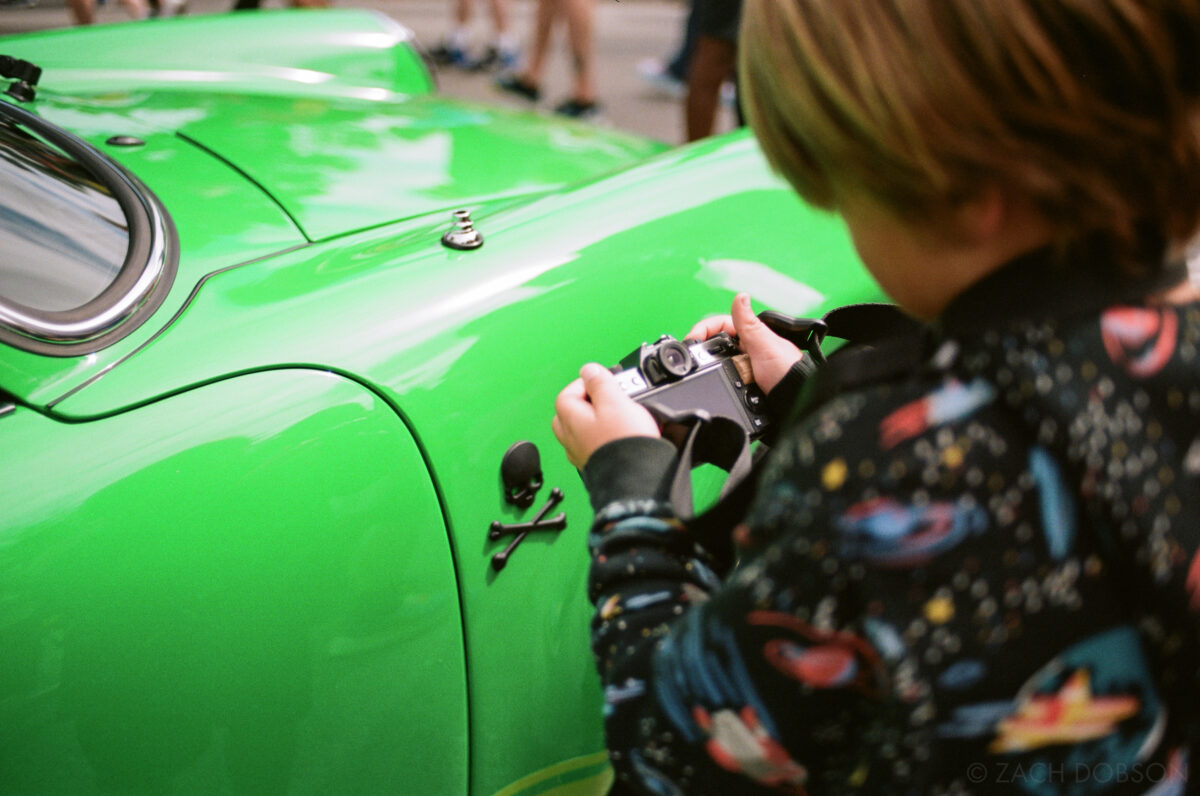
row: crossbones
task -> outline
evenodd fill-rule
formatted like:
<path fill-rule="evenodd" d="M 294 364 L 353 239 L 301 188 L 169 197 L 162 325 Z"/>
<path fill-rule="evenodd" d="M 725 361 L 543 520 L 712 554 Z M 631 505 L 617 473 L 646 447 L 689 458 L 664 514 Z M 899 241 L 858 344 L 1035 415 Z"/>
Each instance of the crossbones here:
<path fill-rule="evenodd" d="M 506 548 L 494 554 L 490 564 L 497 573 L 506 566 L 508 559 L 516 548 L 531 532 L 544 530 L 560 531 L 566 528 L 566 515 L 561 512 L 548 519 L 544 519 L 551 509 L 560 503 L 564 496 L 560 488 L 554 487 L 551 492 L 546 504 L 540 509 L 533 520 L 519 523 L 505 524 L 495 521 L 491 524 L 488 534 L 489 540 L 497 540 L 507 535 L 516 535 Z"/>

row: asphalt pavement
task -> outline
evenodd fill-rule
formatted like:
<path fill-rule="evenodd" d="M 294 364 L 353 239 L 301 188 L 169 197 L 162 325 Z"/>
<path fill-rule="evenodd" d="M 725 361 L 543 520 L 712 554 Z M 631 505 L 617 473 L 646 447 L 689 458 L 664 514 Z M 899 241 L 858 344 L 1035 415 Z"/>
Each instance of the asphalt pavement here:
<path fill-rule="evenodd" d="M 593 123 L 649 136 L 670 143 L 683 142 L 682 99 L 658 92 L 637 74 L 637 63 L 644 58 L 669 58 L 679 43 L 687 8 L 685 0 L 596 0 L 595 34 L 596 72 L 601 114 Z M 441 68 L 436 76 L 442 94 L 500 105 L 533 109 L 547 113 L 568 95 L 570 80 L 570 63 L 567 51 L 565 31 L 560 24 L 552 43 L 552 55 L 544 79 L 541 102 L 535 107 L 523 99 L 507 95 L 494 87 L 494 73 Z M 334 6 L 373 8 L 383 12 L 410 28 L 427 48 L 436 45 L 451 26 L 453 0 L 334 0 Z M 0 34 L 65 27 L 72 23 L 63 0 L 36 0 L 36 5 L 20 7 L 21 0 L 0 0 Z M 522 42 L 530 40 L 536 0 L 512 0 L 513 28 Z M 234 0 L 188 0 L 188 15 L 225 13 Z M 97 24 L 110 24 L 128 21 L 119 0 L 108 0 L 97 9 Z M 490 27 L 486 2 L 476 2 L 475 34 L 482 43 Z M 733 123 L 732 114 L 724 108 L 718 121 L 718 130 L 729 129 Z M 262 14 L 285 6 L 283 0 L 264 0 Z M 153 53 L 147 53 L 148 62 L 153 62 Z M 153 19 L 140 24 L 156 24 Z"/>

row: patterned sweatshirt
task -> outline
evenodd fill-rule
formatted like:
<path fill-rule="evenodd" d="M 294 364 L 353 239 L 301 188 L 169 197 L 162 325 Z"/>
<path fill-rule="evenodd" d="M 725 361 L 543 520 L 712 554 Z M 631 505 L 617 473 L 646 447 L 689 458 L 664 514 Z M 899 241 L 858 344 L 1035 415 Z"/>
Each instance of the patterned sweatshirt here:
<path fill-rule="evenodd" d="M 668 442 L 646 438 L 619 440 L 598 450 L 582 472 L 597 514 L 590 538 L 593 648 L 604 686 L 607 739 L 620 782 L 646 793 L 1069 793 L 1184 793 L 1200 720 L 1200 479 L 1200 306 L 1148 304 L 1146 286 L 1119 288 L 1058 273 L 1040 252 L 1013 262 L 958 297 L 928 335 L 929 364 L 901 376 L 853 389 L 802 413 L 774 444 L 745 520 L 730 532 L 736 564 L 720 567 L 721 552 L 698 544 L 664 498 L 676 452 Z"/>

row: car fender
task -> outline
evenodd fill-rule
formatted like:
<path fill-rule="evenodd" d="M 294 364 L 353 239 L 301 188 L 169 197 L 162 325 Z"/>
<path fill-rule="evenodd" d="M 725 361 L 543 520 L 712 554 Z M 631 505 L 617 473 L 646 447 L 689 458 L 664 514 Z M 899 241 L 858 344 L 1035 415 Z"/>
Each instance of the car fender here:
<path fill-rule="evenodd" d="M 442 510 L 420 449 L 398 416 L 376 394 L 333 373 L 285 369 L 235 376 L 90 423 L 63 423 L 21 406 L 0 417 L 0 442 L 7 454 L 0 463 L 0 682 L 0 781 L 13 793 L 129 791 L 151 786 L 193 792 L 467 792 L 467 700 L 461 612 Z"/>

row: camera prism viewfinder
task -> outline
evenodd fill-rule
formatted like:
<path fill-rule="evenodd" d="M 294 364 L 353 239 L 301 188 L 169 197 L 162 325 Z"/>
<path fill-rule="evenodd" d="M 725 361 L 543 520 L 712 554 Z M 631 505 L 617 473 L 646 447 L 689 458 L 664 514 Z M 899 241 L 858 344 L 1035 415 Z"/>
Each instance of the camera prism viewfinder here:
<path fill-rule="evenodd" d="M 643 405 L 657 405 L 673 413 L 705 412 L 712 417 L 725 417 L 742 425 L 751 440 L 761 437 L 769 423 L 764 411 L 765 395 L 754 382 L 749 357 L 741 353 L 735 340 L 726 333 L 720 333 L 702 342 L 684 343 L 666 334 L 653 344 L 644 344 L 625 358 L 612 370 L 625 393 Z"/>

